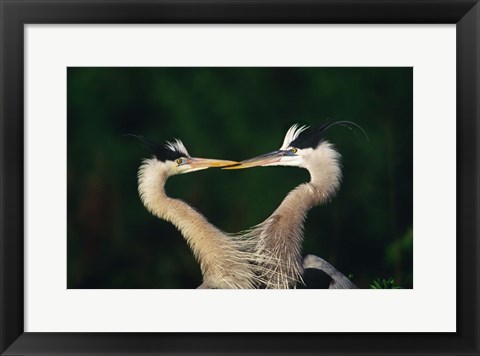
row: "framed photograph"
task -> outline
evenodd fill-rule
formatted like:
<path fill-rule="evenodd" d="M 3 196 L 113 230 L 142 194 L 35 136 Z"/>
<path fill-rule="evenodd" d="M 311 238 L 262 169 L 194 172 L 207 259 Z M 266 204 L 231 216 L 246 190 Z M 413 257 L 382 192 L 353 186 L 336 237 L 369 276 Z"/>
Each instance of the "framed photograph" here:
<path fill-rule="evenodd" d="M 67 76 L 67 289 L 192 289 L 198 286 L 279 288 L 293 285 L 295 269 L 272 262 L 253 263 L 246 267 L 233 261 L 240 256 L 246 260 L 274 252 L 277 246 L 290 245 L 278 254 L 278 260 L 295 260 L 297 245 L 302 245 L 304 253 L 320 255 L 345 276 L 331 280 L 316 275 L 311 267 L 294 286 L 300 288 L 316 288 L 342 282 L 363 289 L 381 286 L 406 289 L 413 289 L 413 67 L 68 67 Z M 290 135 L 298 134 L 297 146 L 274 154 L 266 161 L 258 161 L 265 169 L 241 169 L 241 165 L 220 170 L 190 167 L 188 156 L 203 156 L 239 160 L 275 150 L 280 147 L 289 128 L 296 124 L 313 126 L 304 130 L 299 126 Z M 308 173 L 316 178 L 308 185 L 328 196 L 312 196 L 311 191 L 291 190 L 308 180 Z M 303 215 L 290 214 L 285 225 L 278 229 L 282 214 L 291 209 L 309 212 L 308 219 L 303 222 Z M 224 266 L 228 274 L 202 272 L 195 258 L 202 265 Z M 324 151 L 343 158 L 321 160 L 308 167 L 310 149 L 313 157 L 322 157 Z M 177 135 L 184 145 L 164 151 L 162 140 L 172 141 Z M 170 173 L 152 188 L 144 183 L 163 176 L 156 169 Z M 150 158 L 152 144 L 157 157 L 147 165 L 141 163 L 143 157 Z M 318 119 L 340 111 L 335 120 Z M 250 272 L 253 266 L 264 269 L 253 276 Z M 305 231 L 296 235 L 291 233 L 290 226 Z M 224 252 L 239 247 L 230 259 Z M 36 148 L 31 155 L 45 155 Z M 249 275 L 245 280 L 237 278 L 244 273 Z M 293 118 L 307 118 L 299 124 Z M 251 162 L 247 168 L 260 167 Z M 327 138 L 335 147 L 327 147 Z M 217 228 L 227 233 L 215 234 Z M 221 253 L 214 253 L 218 243 Z M 191 206 L 198 210 L 192 216 Z M 257 229 L 246 229 L 259 224 Z"/>
<path fill-rule="evenodd" d="M 186 2 L 81 1 L 39 2 L 2 1 L 1 202 L 1 354 L 192 354 L 211 353 L 258 354 L 280 352 L 288 354 L 478 354 L 478 253 L 479 5 L 477 1 L 371 2 Z"/>

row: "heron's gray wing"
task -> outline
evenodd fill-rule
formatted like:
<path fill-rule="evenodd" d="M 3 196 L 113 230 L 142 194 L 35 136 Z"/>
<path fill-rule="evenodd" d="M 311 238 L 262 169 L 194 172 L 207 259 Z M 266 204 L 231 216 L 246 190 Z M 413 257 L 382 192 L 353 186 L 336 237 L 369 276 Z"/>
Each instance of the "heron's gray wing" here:
<path fill-rule="evenodd" d="M 313 255 L 308 255 L 303 258 L 303 266 L 304 270 L 309 269 L 317 269 L 322 271 L 328 275 L 332 280 L 329 286 L 329 289 L 358 289 L 358 287 L 354 284 L 345 276 L 335 268 L 329 263 L 323 259 L 317 256 Z"/>

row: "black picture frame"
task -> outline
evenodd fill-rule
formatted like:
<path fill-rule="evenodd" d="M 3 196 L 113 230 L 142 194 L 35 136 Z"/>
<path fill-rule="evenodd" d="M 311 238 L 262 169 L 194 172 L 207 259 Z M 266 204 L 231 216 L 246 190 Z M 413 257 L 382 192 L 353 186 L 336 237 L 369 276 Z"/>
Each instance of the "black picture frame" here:
<path fill-rule="evenodd" d="M 407 0 L 379 1 L 357 0 L 298 1 L 290 0 L 237 1 L 233 0 L 161 1 L 150 0 L 100 1 L 76 0 L 53 1 L 43 0 L 36 1 L 0 0 L 1 22 L 1 187 L 0 223 L 1 228 L 0 355 L 81 354 L 209 354 L 213 353 L 256 354 L 282 353 L 295 355 L 304 353 L 324 355 L 344 354 L 387 355 L 479 355 L 479 237 L 478 233 L 479 199 L 479 104 L 480 6 L 477 0 Z M 456 24 L 457 54 L 457 332 L 451 333 L 213 333 L 24 333 L 24 111 L 24 25 L 40 23 L 97 23 L 116 24 L 139 23 L 399 23 Z"/>

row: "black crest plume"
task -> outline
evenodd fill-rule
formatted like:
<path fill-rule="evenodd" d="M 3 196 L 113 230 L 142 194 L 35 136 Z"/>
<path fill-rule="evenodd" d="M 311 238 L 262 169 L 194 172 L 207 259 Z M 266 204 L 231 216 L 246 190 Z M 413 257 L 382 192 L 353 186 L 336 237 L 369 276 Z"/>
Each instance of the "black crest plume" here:
<path fill-rule="evenodd" d="M 301 132 L 296 139 L 291 142 L 289 146 L 294 147 L 301 149 L 310 148 L 316 149 L 324 139 L 324 135 L 327 130 L 332 127 L 338 125 L 344 126 L 354 132 L 351 126 L 354 126 L 360 129 L 367 138 L 368 139 L 367 135 L 361 126 L 353 122 L 347 121 L 338 121 L 332 122 L 328 120 L 323 123 L 313 127 Z"/>
<path fill-rule="evenodd" d="M 178 145 L 169 143 L 165 145 L 159 145 L 141 135 L 127 134 L 123 136 L 131 136 L 136 138 L 143 142 L 143 143 L 149 147 L 153 155 L 160 161 L 164 162 L 169 160 L 173 161 L 181 157 L 189 157 L 188 153 L 184 150 L 180 149 L 176 149 Z"/>

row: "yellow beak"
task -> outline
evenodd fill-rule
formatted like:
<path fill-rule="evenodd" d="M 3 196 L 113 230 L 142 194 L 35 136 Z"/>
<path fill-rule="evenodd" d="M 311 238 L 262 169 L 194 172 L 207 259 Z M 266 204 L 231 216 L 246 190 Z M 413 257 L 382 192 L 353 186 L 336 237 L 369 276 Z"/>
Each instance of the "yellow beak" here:
<path fill-rule="evenodd" d="M 234 165 L 238 164 L 239 163 L 235 161 L 223 160 L 214 159 L 198 158 L 192 158 L 194 157 L 187 159 L 187 164 L 189 164 L 192 168 L 193 169 L 198 169 L 214 167 L 222 167 Z"/>
<path fill-rule="evenodd" d="M 277 162 L 284 156 L 284 151 L 275 151 L 270 153 L 265 154 L 246 160 L 240 162 L 235 165 L 229 166 L 222 168 L 227 170 L 236 169 L 244 169 L 253 167 L 258 166 L 263 166 Z"/>

